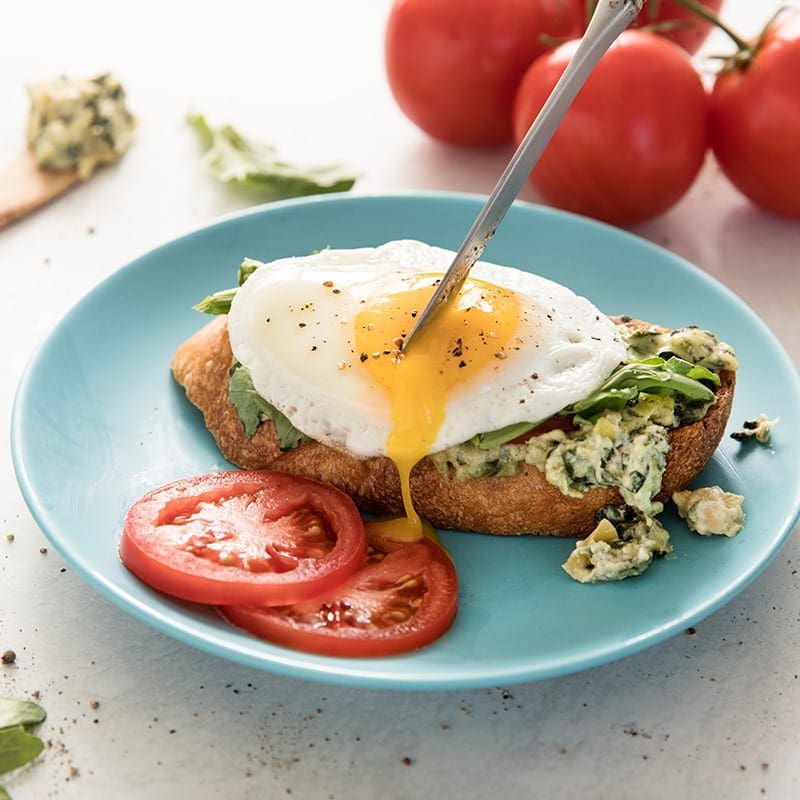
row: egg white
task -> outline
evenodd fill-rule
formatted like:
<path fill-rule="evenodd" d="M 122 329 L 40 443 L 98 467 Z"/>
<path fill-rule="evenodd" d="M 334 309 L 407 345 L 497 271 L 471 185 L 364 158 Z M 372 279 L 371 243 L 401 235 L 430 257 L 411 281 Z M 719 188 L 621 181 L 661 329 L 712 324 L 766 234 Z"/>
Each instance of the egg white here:
<path fill-rule="evenodd" d="M 383 388 L 374 384 L 359 363 L 353 322 L 360 309 L 373 298 L 401 289 L 421 273 L 443 273 L 453 260 L 453 252 L 407 239 L 372 248 L 321 251 L 313 255 L 276 260 L 258 268 L 237 292 L 227 321 L 234 357 L 249 369 L 256 391 L 288 417 L 294 426 L 311 438 L 362 457 L 386 454 L 386 442 L 392 426 L 388 399 Z M 463 381 L 447 400 L 445 419 L 431 452 L 467 441 L 474 435 L 517 423 L 541 421 L 596 389 L 625 356 L 625 348 L 612 322 L 586 299 L 559 284 L 524 271 L 478 261 L 470 275 L 515 291 L 524 308 L 516 335 L 520 345 L 481 374 L 479 380 Z"/>

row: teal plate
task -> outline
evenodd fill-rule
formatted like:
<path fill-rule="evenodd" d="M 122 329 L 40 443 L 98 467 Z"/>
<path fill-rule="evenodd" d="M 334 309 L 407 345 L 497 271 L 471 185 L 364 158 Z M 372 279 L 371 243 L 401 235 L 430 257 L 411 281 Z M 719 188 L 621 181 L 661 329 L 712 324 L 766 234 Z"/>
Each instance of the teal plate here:
<path fill-rule="evenodd" d="M 505 538 L 444 532 L 441 537 L 455 559 L 461 586 L 459 613 L 452 629 L 431 647 L 400 657 L 350 660 L 309 655 L 262 642 L 226 625 L 213 611 L 167 598 L 137 581 L 117 560 L 117 542 L 127 507 L 148 489 L 178 478 L 229 467 L 167 367 L 177 346 L 207 321 L 191 308 L 206 293 L 232 285 L 242 256 L 268 260 L 322 248 L 376 245 L 392 239 L 413 238 L 455 249 L 484 202 L 480 197 L 446 194 L 379 196 L 331 196 L 273 204 L 224 219 L 156 249 L 113 274 L 70 310 L 33 358 L 19 386 L 12 421 L 13 460 L 21 490 L 39 526 L 71 567 L 99 592 L 137 618 L 179 640 L 232 661 L 293 676 L 359 686 L 424 689 L 489 686 L 551 677 L 601 664 L 653 645 L 699 621 L 741 591 L 769 562 L 789 536 L 800 512 L 800 380 L 786 353 L 767 328 L 744 303 L 712 278 L 666 251 L 625 232 L 570 215 L 525 204 L 514 205 L 489 248 L 486 259 L 541 273 L 589 297 L 607 314 L 627 314 L 672 327 L 699 323 L 735 346 L 742 362 L 731 425 L 763 412 L 782 418 L 770 446 L 741 445 L 727 438 L 697 483 L 716 484 L 746 496 L 747 525 L 735 539 L 692 536 L 675 516 L 664 514 L 676 550 L 641 577 L 609 585 L 585 586 L 573 582 L 560 567 L 573 545 L 570 541 L 531 537 Z"/>

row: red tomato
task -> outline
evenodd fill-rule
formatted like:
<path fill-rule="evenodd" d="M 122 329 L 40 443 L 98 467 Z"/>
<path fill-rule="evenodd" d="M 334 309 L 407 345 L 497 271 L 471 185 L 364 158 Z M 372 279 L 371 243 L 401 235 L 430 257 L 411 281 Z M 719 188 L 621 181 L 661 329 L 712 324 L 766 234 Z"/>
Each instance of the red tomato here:
<path fill-rule="evenodd" d="M 584 0 L 394 0 L 388 20 L 385 38 L 385 60 L 389 85 L 402 111 L 418 126 L 432 137 L 453 144 L 471 146 L 495 146 L 511 140 L 511 110 L 515 91 L 525 70 L 536 57 L 548 48 L 542 37 L 572 38 L 582 31 L 585 9 Z"/>
<path fill-rule="evenodd" d="M 673 0 L 649 0 L 634 22 L 632 27 L 651 26 L 659 26 L 665 23 L 676 23 L 676 28 L 660 30 L 659 34 L 681 46 L 690 53 L 696 52 L 708 36 L 712 28 L 712 23 L 703 20 L 694 13 Z M 715 13 L 719 12 L 724 0 L 702 0 L 702 4 L 708 9 Z"/>
<path fill-rule="evenodd" d="M 237 606 L 221 607 L 220 612 L 231 623 L 271 642 L 304 651 L 333 656 L 375 657 L 405 652 L 427 645 L 445 633 L 456 615 L 458 589 L 456 572 L 452 561 L 439 545 L 425 538 L 417 542 L 392 547 L 387 554 L 371 544 L 367 561 L 354 575 L 337 588 L 314 600 L 288 606 L 252 608 Z"/>
<path fill-rule="evenodd" d="M 631 225 L 667 211 L 689 189 L 703 163 L 708 144 L 708 103 L 705 89 L 686 52 L 674 44 L 650 33 L 626 30 L 603 57 L 572 104 L 531 175 L 530 181 L 546 203 L 618 225 Z M 577 43 L 571 41 L 540 57 L 530 66 L 517 92 L 514 109 L 514 135 L 519 143 L 565 69 Z"/>
<path fill-rule="evenodd" d="M 148 585 L 178 598 L 208 604 L 253 604 L 288 603 L 308 599 L 341 583 L 363 563 L 366 551 L 366 537 L 363 522 L 352 500 L 337 488 L 309 479 L 278 472 L 260 471 L 229 471 L 180 480 L 149 492 L 132 506 L 125 520 L 119 551 L 123 564 Z"/>
<path fill-rule="evenodd" d="M 717 161 L 725 175 L 746 196 L 761 207 L 786 216 L 800 217 L 800 14 L 795 13 L 769 28 L 751 63 L 718 74 L 711 93 L 711 146 Z"/>

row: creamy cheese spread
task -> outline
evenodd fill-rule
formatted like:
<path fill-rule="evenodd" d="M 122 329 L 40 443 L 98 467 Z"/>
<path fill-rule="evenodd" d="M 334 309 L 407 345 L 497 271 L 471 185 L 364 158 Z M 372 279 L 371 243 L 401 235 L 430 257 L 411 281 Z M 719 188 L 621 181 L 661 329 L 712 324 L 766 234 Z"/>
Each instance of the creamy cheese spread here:
<path fill-rule="evenodd" d="M 576 542 L 575 547 L 562 567 L 574 580 L 584 583 L 615 581 L 640 574 L 648 568 L 656 555 L 664 555 L 672 551 L 668 532 L 656 519 L 642 518 L 633 524 L 621 527 L 620 531 L 607 519 L 602 520 L 587 538 Z"/>
<path fill-rule="evenodd" d="M 743 527 L 745 516 L 742 507 L 744 496 L 723 491 L 718 485 L 698 489 L 672 493 L 672 499 L 676 506 L 679 514 L 686 522 L 690 530 L 704 536 L 716 535 L 735 536 Z"/>
<path fill-rule="evenodd" d="M 735 352 L 731 346 L 721 340 L 713 333 L 695 326 L 690 326 L 668 331 L 662 331 L 656 328 L 634 330 L 623 326 L 618 326 L 627 346 L 630 360 L 642 359 L 654 356 L 674 355 L 687 361 L 704 367 L 716 373 L 724 370 L 733 371 L 738 370 L 738 362 Z"/>
<path fill-rule="evenodd" d="M 31 104 L 27 128 L 27 142 L 39 166 L 47 170 L 75 170 L 81 179 L 89 177 L 99 165 L 111 163 L 119 159 L 128 147 L 136 120 L 125 105 L 125 92 L 117 79 L 110 75 L 102 75 L 91 79 L 76 79 L 61 77 L 54 81 L 34 84 L 28 87 Z"/>
<path fill-rule="evenodd" d="M 673 399 L 642 394 L 637 402 L 618 411 L 606 411 L 591 425 L 569 433 L 559 430 L 533 438 L 527 444 L 514 446 L 525 449 L 525 461 L 540 470 L 550 483 L 569 496 L 579 497 L 591 486 L 618 487 L 626 504 L 644 514 L 655 515 L 663 509 L 662 503 L 652 500 L 660 490 L 669 448 L 668 430 L 675 425 Z"/>
<path fill-rule="evenodd" d="M 558 429 L 536 436 L 521 444 L 510 443 L 486 450 L 467 443 L 433 455 L 432 460 L 443 473 L 451 470 L 454 477 L 461 480 L 482 475 L 500 476 L 514 474 L 522 462 L 535 466 L 549 481 L 567 496 L 580 497 L 591 486 L 618 487 L 626 503 L 642 513 L 653 515 L 662 511 L 662 504 L 652 499 L 660 490 L 669 444 L 668 431 L 677 425 L 672 398 L 641 394 L 637 402 L 618 411 L 609 410 L 600 415 L 593 424 L 568 432 Z"/>

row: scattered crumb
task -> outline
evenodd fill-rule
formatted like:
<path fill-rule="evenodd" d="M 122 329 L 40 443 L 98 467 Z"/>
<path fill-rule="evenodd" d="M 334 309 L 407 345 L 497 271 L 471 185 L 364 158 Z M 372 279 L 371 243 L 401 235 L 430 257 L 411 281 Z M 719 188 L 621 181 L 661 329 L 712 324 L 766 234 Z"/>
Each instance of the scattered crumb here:
<path fill-rule="evenodd" d="M 409 757 L 403 757 L 402 762 L 405 766 L 409 766 L 413 764 L 413 760 Z"/>
<path fill-rule="evenodd" d="M 16 659 L 16 652 L 10 649 L 3 652 L 1 658 L 3 664 L 8 665 L 15 663 Z"/>
<path fill-rule="evenodd" d="M 13 533 L 10 533 L 6 534 L 6 540 L 9 542 L 13 542 L 15 538 L 14 534 Z"/>
<path fill-rule="evenodd" d="M 48 551 L 46 547 L 41 547 L 39 550 L 40 553 L 44 555 L 45 553 L 46 555 Z"/>
<path fill-rule="evenodd" d="M 751 438 L 755 438 L 760 443 L 765 444 L 769 442 L 772 428 L 780 421 L 781 418 L 769 419 L 766 414 L 761 413 L 757 418 L 745 421 L 741 429 L 730 434 L 731 438 L 743 442 Z"/>
<path fill-rule="evenodd" d="M 690 627 L 686 630 L 686 634 L 691 636 L 696 634 L 697 632 L 696 628 L 692 627 Z"/>

